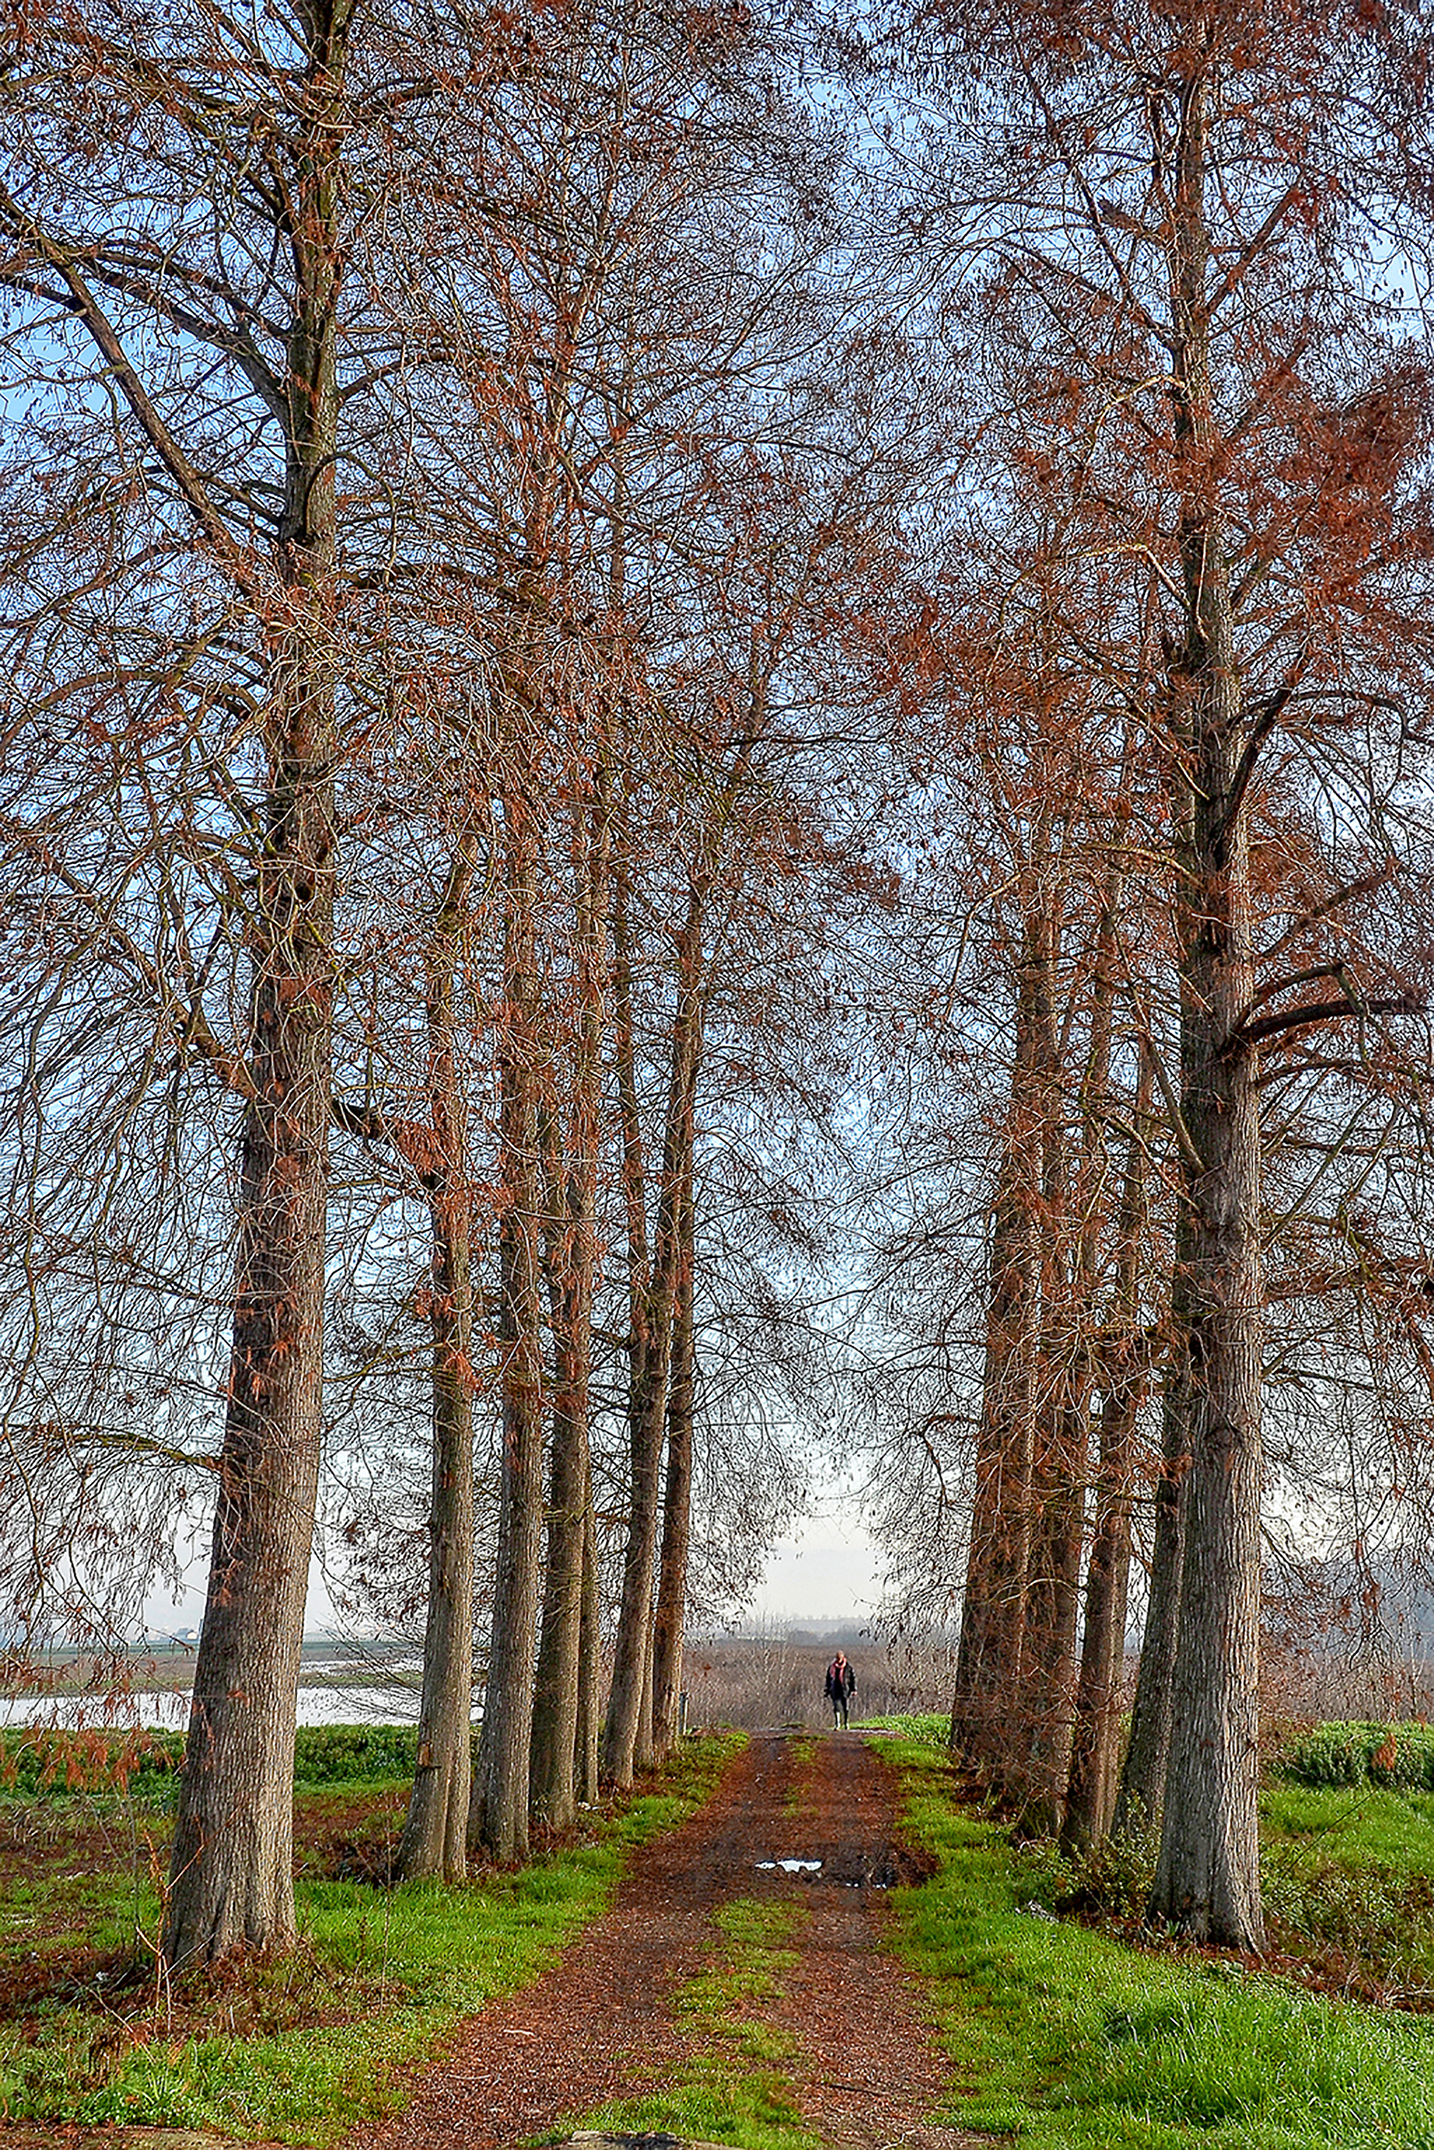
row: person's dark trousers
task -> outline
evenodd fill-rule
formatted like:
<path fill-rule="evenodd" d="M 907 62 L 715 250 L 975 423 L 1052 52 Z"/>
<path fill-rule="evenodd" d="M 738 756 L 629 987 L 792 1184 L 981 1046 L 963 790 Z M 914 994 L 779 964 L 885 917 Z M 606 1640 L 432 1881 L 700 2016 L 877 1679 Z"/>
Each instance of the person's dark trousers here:
<path fill-rule="evenodd" d="M 848 1707 L 846 1698 L 833 1698 L 834 1720 L 834 1729 L 849 1727 Z"/>

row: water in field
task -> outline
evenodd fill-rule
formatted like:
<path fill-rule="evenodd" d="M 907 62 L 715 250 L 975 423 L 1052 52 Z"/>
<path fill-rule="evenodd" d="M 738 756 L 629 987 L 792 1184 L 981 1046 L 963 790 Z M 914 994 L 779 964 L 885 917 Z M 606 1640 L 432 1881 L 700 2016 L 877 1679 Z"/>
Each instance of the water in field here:
<path fill-rule="evenodd" d="M 189 1717 L 189 1694 L 181 1691 L 157 1691 L 118 1696 L 90 1694 L 0 1698 L 0 1726 L 35 1725 L 71 1729 L 134 1728 L 184 1729 Z M 418 1720 L 418 1686 L 384 1685 L 301 1686 L 298 1696 L 298 1724 L 308 1726 L 335 1724 L 408 1724 Z"/>

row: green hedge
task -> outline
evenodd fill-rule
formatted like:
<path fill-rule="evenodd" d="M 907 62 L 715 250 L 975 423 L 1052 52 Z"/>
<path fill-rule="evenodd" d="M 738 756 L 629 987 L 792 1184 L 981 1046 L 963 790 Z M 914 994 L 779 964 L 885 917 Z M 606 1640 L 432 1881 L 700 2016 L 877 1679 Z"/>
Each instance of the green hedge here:
<path fill-rule="evenodd" d="M 54 1797 L 101 1792 L 126 1792 L 141 1798 L 167 1798 L 183 1755 L 184 1735 L 178 1731 L 144 1730 L 128 1732 L 11 1728 L 0 1734 L 0 1789 L 22 1797 Z"/>
<path fill-rule="evenodd" d="M 183 1759 L 185 1735 L 180 1731 L 80 1732 L 12 1727 L 0 1733 L 0 1793 L 37 1798 L 113 1792 L 163 1802 L 172 1798 L 174 1779 Z M 416 1765 L 417 1735 L 415 1726 L 335 1725 L 298 1728 L 294 1783 L 302 1789 L 410 1777 Z"/>
<path fill-rule="evenodd" d="M 301 1785 L 321 1786 L 413 1776 L 417 1758 L 417 1730 L 415 1726 L 360 1725 L 299 1727 L 296 1744 L 295 1782 Z"/>
<path fill-rule="evenodd" d="M 1434 1727 L 1421 1724 L 1324 1723 L 1294 1741 L 1283 1758 L 1283 1770 L 1296 1781 L 1315 1787 L 1349 1785 L 1362 1783 L 1434 1791 Z"/>

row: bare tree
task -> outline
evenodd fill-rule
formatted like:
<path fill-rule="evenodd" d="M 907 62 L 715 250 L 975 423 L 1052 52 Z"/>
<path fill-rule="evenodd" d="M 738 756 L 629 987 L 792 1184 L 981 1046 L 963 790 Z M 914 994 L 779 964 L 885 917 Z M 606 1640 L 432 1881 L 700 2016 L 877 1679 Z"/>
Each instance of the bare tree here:
<path fill-rule="evenodd" d="M 1423 702 L 1391 622 L 1420 579 L 1411 524 L 1394 581 L 1382 582 L 1391 468 L 1418 469 L 1417 431 L 1423 369 L 1369 305 L 1362 263 L 1372 227 L 1412 200 L 1408 140 L 1382 146 L 1365 128 L 1356 76 L 1412 115 L 1401 30 L 1323 17 L 1231 19 L 1198 5 L 1170 19 L 1140 7 L 1112 12 L 1070 41 L 1037 10 L 1010 20 L 982 59 L 1003 81 L 1000 128 L 945 176 L 954 222 L 1012 352 L 1040 359 L 1023 381 L 1022 420 L 1044 442 L 1043 410 L 1083 408 L 1081 458 L 1027 454 L 1028 477 L 1063 469 L 1072 487 L 1054 506 L 1069 559 L 1092 563 L 1086 592 L 1114 557 L 1145 562 L 1157 600 L 1159 637 L 1140 634 L 1129 603 L 1100 617 L 1087 599 L 1068 618 L 1073 656 L 1147 724 L 1164 799 L 1149 836 L 1167 879 L 1181 1040 L 1173 1071 L 1145 1019 L 1181 1174 L 1166 1416 L 1168 1512 L 1179 1506 L 1184 1531 L 1174 1660 L 1174 1698 L 1156 1912 L 1210 1938 L 1261 1945 L 1254 1809 L 1263 1315 L 1260 1116 L 1270 1061 L 1319 1026 L 1407 1011 L 1411 988 L 1372 949 L 1335 951 L 1342 862 L 1327 848 L 1321 918 L 1294 928 L 1307 959 L 1274 975 L 1256 970 L 1259 944 L 1280 945 L 1301 905 L 1256 833 L 1279 822 L 1292 786 L 1330 796 L 1330 761 L 1355 709 Z M 1364 374 L 1383 445 L 1361 469 L 1359 508 L 1321 409 L 1340 366 Z M 1387 828 L 1383 781 L 1369 761 L 1332 782 Z M 959 73 L 964 40 L 992 33 L 987 18 L 952 7 L 948 57 Z M 1331 1000 L 1302 997 L 1316 976 L 1362 980 Z"/>
<path fill-rule="evenodd" d="M 187 519 L 209 569 L 229 590 L 229 624 L 211 629 L 243 649 L 236 691 L 255 730 L 257 796 L 242 818 L 254 878 L 233 908 L 248 974 L 247 1003 L 233 1047 L 222 1047 L 204 1019 L 201 970 L 170 1018 L 177 1047 L 207 1054 L 240 1102 L 237 1273 L 224 1441 L 218 1462 L 213 1560 L 177 1829 L 164 1948 L 171 1966 L 295 1938 L 290 1853 L 293 1713 L 319 1458 L 339 735 L 334 641 L 344 284 L 351 233 L 339 175 L 351 144 L 347 126 L 352 10 L 345 4 L 305 11 L 267 54 L 236 18 L 170 9 L 119 38 L 67 46 L 68 30 L 55 24 L 6 94 L 29 99 L 13 182 L 0 204 L 11 252 L 6 281 L 78 327 L 127 423 L 128 466 Z M 236 485 L 215 453 L 215 426 L 231 397 L 249 468 Z M 224 387 L 187 404 L 164 387 L 172 356 L 190 380 L 221 378 Z M 120 192 L 107 205 L 103 175 L 87 168 L 91 127 L 107 138 Z M 257 475 L 259 433 L 273 452 L 272 479 Z M 182 670 L 209 638 L 175 652 Z M 77 365 L 75 397 L 97 392 Z M 191 214 L 195 200 L 212 205 L 211 226 Z M 143 785 L 143 755 L 131 753 L 132 782 Z M 70 83 L 61 100 L 43 82 Z"/>

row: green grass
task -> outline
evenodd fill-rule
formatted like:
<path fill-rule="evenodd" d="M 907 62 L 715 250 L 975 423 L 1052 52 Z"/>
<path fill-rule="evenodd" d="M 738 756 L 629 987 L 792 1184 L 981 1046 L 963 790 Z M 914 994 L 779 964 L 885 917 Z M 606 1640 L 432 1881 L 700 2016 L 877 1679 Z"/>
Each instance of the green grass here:
<path fill-rule="evenodd" d="M 0 2029 L 0 2117 L 198 2128 L 301 2144 L 325 2144 L 358 2120 L 395 2108 L 404 2096 L 395 2074 L 403 2062 L 424 2051 L 461 2015 L 534 1979 L 611 1899 L 626 1849 L 670 1827 L 703 1802 L 742 1741 L 739 1737 L 684 1745 L 656 1787 L 601 1819 L 592 1839 L 535 1861 L 525 1869 L 458 1888 L 422 1882 L 384 1891 L 358 1882 L 304 1881 L 296 1889 L 305 1945 L 296 1955 L 254 1970 L 243 1999 L 294 2023 L 269 2036 L 240 2036 L 216 2028 L 203 2037 L 169 2037 L 162 2006 L 132 2023 L 93 2007 L 45 2006 L 32 2042 L 14 2025 Z M 113 1876 L 108 1906 L 100 1902 L 99 1933 L 133 1932 L 137 1897 L 132 1875 Z M 159 1904 L 147 1884 L 139 1890 L 139 1919 L 153 1930 Z M 359 2019 L 315 2025 L 314 2015 L 325 2011 Z M 216 2026 L 226 2018 L 222 1989 L 210 2013 Z"/>
<path fill-rule="evenodd" d="M 792 1738 L 788 1743 L 788 1753 L 796 1775 L 783 1797 L 782 1807 L 784 1815 L 790 1820 L 797 1820 L 807 1810 L 808 1777 L 816 1756 L 816 1743 L 812 1737 Z"/>
<path fill-rule="evenodd" d="M 878 1730 L 894 1732 L 904 1739 L 945 1749 L 950 1742 L 950 1712 L 925 1712 L 913 1714 L 894 1714 L 863 1716 L 853 1728 L 859 1730 Z"/>
<path fill-rule="evenodd" d="M 1289 1856 L 1311 1866 L 1337 1865 L 1354 1872 L 1374 1868 L 1405 1875 L 1427 1875 L 1434 1871 L 1434 1793 L 1385 1789 L 1369 1783 L 1318 1789 L 1278 1780 L 1265 1786 L 1261 1800 L 1262 1841 L 1281 1846 Z"/>
<path fill-rule="evenodd" d="M 931 1882 L 894 1893 L 900 1952 L 928 1982 L 933 2016 L 959 2075 L 945 2115 L 956 2126 L 1010 2137 L 1033 2150 L 1179 2150 L 1434 2150 L 1434 2020 L 1334 2003 L 1222 1962 L 1198 1964 L 1142 1954 L 1100 1934 L 1024 1912 L 1020 1906 L 1050 1890 L 1049 1861 L 1027 1862 L 994 1827 L 957 1811 L 946 1798 L 947 1767 L 929 1746 L 882 1741 L 875 1751 L 902 1771 L 907 1828 L 941 1863 Z"/>
<path fill-rule="evenodd" d="M 818 2138 L 801 2122 L 787 2070 L 798 2049 L 792 2037 L 761 2017 L 760 2011 L 774 1999 L 797 1958 L 789 1940 L 811 1913 L 792 1903 L 736 1899 L 722 1906 L 711 1919 L 720 1937 L 711 1966 L 679 1988 L 673 2003 L 680 2025 L 697 2046 L 678 2077 L 633 2099 L 610 2102 L 571 2126 L 628 2133 L 665 2133 L 734 2146 L 734 2150 L 816 2150 Z"/>
<path fill-rule="evenodd" d="M 1263 1884 L 1267 1911 L 1280 1941 L 1347 1961 L 1386 1990 L 1426 1999 L 1434 1995 L 1434 1794 L 1385 1788 L 1369 1783 L 1316 1789 L 1283 1780 L 1266 1786 L 1261 1799 Z"/>

